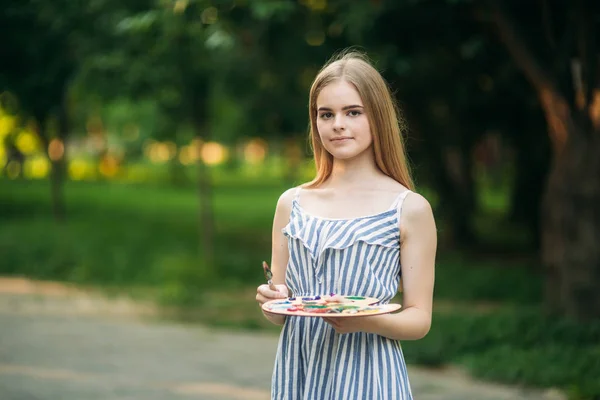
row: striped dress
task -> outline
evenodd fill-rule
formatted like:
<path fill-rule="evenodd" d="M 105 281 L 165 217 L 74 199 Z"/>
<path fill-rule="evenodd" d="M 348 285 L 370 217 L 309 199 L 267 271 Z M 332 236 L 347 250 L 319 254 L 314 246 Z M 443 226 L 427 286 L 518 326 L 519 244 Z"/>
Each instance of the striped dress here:
<path fill-rule="evenodd" d="M 288 239 L 289 257 L 285 283 L 295 296 L 307 296 L 334 293 L 344 295 L 355 295 L 379 298 L 385 304 L 397 294 L 400 277 L 399 210 L 409 190 L 401 193 L 388 210 L 377 214 L 351 219 L 335 219 L 313 216 L 303 210 L 298 201 L 299 189 L 293 201 L 289 224 L 282 231 Z M 321 400 L 386 399 L 413 400 L 400 342 L 374 334 L 363 333 L 337 334 L 332 327 L 317 317 L 286 317 L 279 341 L 272 381 L 272 400 Z"/>

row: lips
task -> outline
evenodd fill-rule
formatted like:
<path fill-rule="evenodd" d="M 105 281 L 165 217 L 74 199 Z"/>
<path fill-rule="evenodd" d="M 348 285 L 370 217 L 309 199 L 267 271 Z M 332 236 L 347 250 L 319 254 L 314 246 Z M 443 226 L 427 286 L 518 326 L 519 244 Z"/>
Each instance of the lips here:
<path fill-rule="evenodd" d="M 353 139 L 350 137 L 339 137 L 331 139 L 332 142 L 340 142 L 349 140 Z"/>

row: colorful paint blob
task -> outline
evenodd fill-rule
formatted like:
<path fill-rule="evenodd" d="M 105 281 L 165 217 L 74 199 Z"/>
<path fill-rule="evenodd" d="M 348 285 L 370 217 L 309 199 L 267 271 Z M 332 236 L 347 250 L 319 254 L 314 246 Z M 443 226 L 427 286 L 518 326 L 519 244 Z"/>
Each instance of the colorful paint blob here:
<path fill-rule="evenodd" d="M 323 295 L 292 297 L 282 300 L 275 300 L 268 302 L 263 305 L 264 310 L 277 314 L 307 316 L 313 316 L 325 314 L 332 317 L 355 316 L 379 314 L 393 312 L 398 310 L 402 307 L 397 304 L 388 304 L 380 305 L 378 299 L 361 296 L 346 296 L 332 293 L 329 295 Z"/>

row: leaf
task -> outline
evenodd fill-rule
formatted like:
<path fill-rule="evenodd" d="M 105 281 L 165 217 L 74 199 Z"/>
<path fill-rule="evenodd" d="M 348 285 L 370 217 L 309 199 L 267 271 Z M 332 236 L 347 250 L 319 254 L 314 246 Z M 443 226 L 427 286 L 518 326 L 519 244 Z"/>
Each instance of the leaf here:
<path fill-rule="evenodd" d="M 288 16 L 295 10 L 296 6 L 292 1 L 286 0 L 256 0 L 250 3 L 250 6 L 253 16 L 260 20 L 279 19 L 284 19 Z"/>
<path fill-rule="evenodd" d="M 148 31 L 157 21 L 159 16 L 157 12 L 153 10 L 122 19 L 116 26 L 117 33 L 127 34 L 128 33 L 136 33 Z"/>
<path fill-rule="evenodd" d="M 230 49 L 234 47 L 235 41 L 234 37 L 227 32 L 221 29 L 217 29 L 210 33 L 205 43 L 206 47 L 213 50 L 218 49 Z"/>

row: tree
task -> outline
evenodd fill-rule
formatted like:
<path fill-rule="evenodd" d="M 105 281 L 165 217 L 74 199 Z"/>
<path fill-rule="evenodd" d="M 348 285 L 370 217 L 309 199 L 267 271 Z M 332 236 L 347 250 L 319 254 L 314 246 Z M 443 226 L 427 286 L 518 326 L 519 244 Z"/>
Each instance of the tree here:
<path fill-rule="evenodd" d="M 305 2 L 300 5 L 290 1 L 257 1 L 248 3 L 246 7 L 238 7 L 228 16 L 229 28 L 239 43 L 236 53 L 244 60 L 227 75 L 227 87 L 237 103 L 242 102 L 248 117 L 245 129 L 263 137 L 289 145 L 286 179 L 292 184 L 297 184 L 301 154 L 293 155 L 299 143 L 305 143 L 304 149 L 308 151 L 308 121 L 307 108 L 310 85 L 322 64 L 328 59 L 335 50 L 343 47 L 348 44 L 338 33 L 335 38 L 327 37 L 326 27 L 323 23 L 321 14 L 324 10 L 315 2 Z"/>
<path fill-rule="evenodd" d="M 598 317 L 600 313 L 600 293 L 594 288 L 600 277 L 600 251 L 596 245 L 600 238 L 600 156 L 600 105 L 598 49 L 598 2 L 579 0 L 570 5 L 559 2 L 543 1 L 541 9 L 538 3 L 508 2 L 511 13 L 499 5 L 507 2 L 489 1 L 484 4 L 467 0 L 441 1 L 417 1 L 407 2 L 373 1 L 350 7 L 349 1 L 340 5 L 334 18 L 344 26 L 351 41 L 365 45 L 377 57 L 387 76 L 398 89 L 401 99 L 405 99 L 411 123 L 428 143 L 417 154 L 423 152 L 435 184 L 450 214 L 456 237 L 468 242 L 472 234 L 469 221 L 474 210 L 471 156 L 474 144 L 483 132 L 491 128 L 500 129 L 517 150 L 518 166 L 526 171 L 517 170 L 512 214 L 516 218 L 529 220 L 532 226 L 540 226 L 542 241 L 541 257 L 547 268 L 547 303 L 552 311 L 576 317 Z M 548 126 L 548 137 L 544 138 L 526 128 L 539 126 L 535 117 L 537 109 L 531 106 L 531 94 L 535 94 Z M 444 154 L 457 147 L 456 172 L 452 174 Z M 533 92 L 524 90 L 516 69 L 532 84 Z M 547 173 L 547 142 L 552 144 L 552 167 Z M 540 217 L 534 216 L 543 195 L 543 206 Z M 515 206 L 520 196 L 528 208 Z M 510 55 L 500 51 L 496 37 Z M 487 34 L 492 25 L 496 35 Z M 495 90 L 484 90 L 491 83 Z M 537 185 L 547 178 L 545 186 Z"/>
<path fill-rule="evenodd" d="M 487 131 L 494 128 L 509 131 L 504 118 L 494 118 L 489 109 L 500 106 L 506 108 L 497 92 L 502 88 L 514 86 L 514 82 L 506 79 L 506 59 L 487 40 L 469 14 L 468 7 L 460 2 L 440 1 L 413 1 L 409 2 L 373 1 L 355 5 L 348 2 L 334 18 L 335 23 L 342 25 L 349 40 L 366 47 L 393 88 L 408 122 L 407 148 L 416 167 L 417 182 L 434 187 L 441 200 L 437 213 L 449 223 L 450 239 L 455 246 L 472 248 L 479 241 L 473 226 L 473 218 L 478 208 L 477 194 L 473 157 L 475 147 Z M 521 104 L 513 102 L 509 107 L 516 108 Z"/>
<path fill-rule="evenodd" d="M 21 2 L 3 4 L 2 25 L 15 36 L 10 40 L 2 42 L 6 52 L 0 70 L 0 83 L 4 89 L 12 92 L 19 100 L 21 113 L 27 118 L 32 117 L 37 123 L 37 133 L 47 152 L 52 138 L 55 135 L 63 144 L 68 131 L 66 106 L 68 82 L 75 68 L 69 32 L 72 7 L 63 15 L 57 12 L 59 7 L 43 1 L 32 0 Z M 51 195 L 54 215 L 58 221 L 64 220 L 64 201 L 62 197 L 62 184 L 64 177 L 65 156 L 63 150 L 59 157 L 49 157 L 51 164 Z M 51 125 L 52 119 L 58 122 L 58 128 L 53 130 Z"/>
<path fill-rule="evenodd" d="M 12 38 L 3 41 L 4 54 L 0 68 L 0 84 L 3 90 L 8 90 L 16 96 L 20 105 L 20 112 L 27 118 L 33 118 L 37 125 L 37 133 L 45 149 L 51 164 L 51 195 L 53 212 L 56 220 L 61 221 L 65 218 L 65 207 L 62 188 L 66 173 L 67 158 L 66 143 L 70 130 L 69 101 L 71 83 L 83 60 L 95 43 L 102 41 L 105 36 L 102 28 L 113 13 L 107 11 L 118 10 L 117 3 L 106 0 L 91 3 L 71 2 L 63 0 L 54 1 L 42 0 L 26 0 L 18 2 L 3 1 L 0 16 L 0 23 L 7 32 L 11 32 Z"/>
<path fill-rule="evenodd" d="M 535 90 L 546 119 L 553 157 L 551 169 L 545 188 L 542 211 L 542 257 L 546 270 L 546 301 L 551 311 L 581 319 L 600 318 L 600 292 L 596 289 L 600 278 L 600 156 L 600 98 L 599 27 L 600 5 L 596 2 L 580 0 L 566 4 L 544 1 L 536 13 L 541 24 L 536 25 L 543 37 L 531 32 L 532 19 L 516 18 L 509 7 L 504 7 L 497 1 L 487 1 L 488 8 L 482 9 L 479 17 L 492 24 L 494 33 Z"/>
<path fill-rule="evenodd" d="M 115 24 L 111 42 L 86 64 L 83 81 L 84 85 L 98 93 L 107 101 L 124 95 L 133 99 L 153 99 L 169 122 L 157 133 L 157 137 L 174 139 L 182 126 L 190 127 L 199 145 L 198 153 L 202 153 L 202 146 L 214 138 L 211 111 L 211 103 L 215 91 L 224 88 L 232 88 L 236 83 L 245 86 L 239 75 L 247 76 L 243 32 L 236 31 L 231 20 L 245 20 L 249 11 L 241 11 L 230 2 L 220 1 L 198 0 L 154 3 L 150 1 L 144 6 L 126 13 Z M 204 265 L 209 266 L 215 265 L 214 248 L 215 229 L 211 175 L 209 169 L 201 158 L 197 160 L 198 172 L 200 250 Z M 270 9 L 268 5 L 257 2 L 253 7 Z"/>

